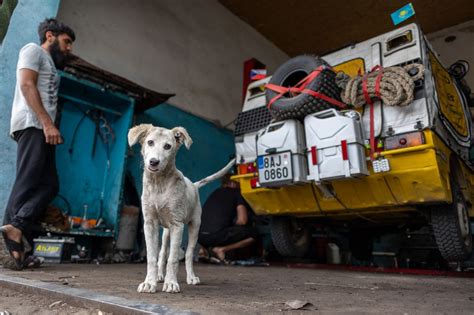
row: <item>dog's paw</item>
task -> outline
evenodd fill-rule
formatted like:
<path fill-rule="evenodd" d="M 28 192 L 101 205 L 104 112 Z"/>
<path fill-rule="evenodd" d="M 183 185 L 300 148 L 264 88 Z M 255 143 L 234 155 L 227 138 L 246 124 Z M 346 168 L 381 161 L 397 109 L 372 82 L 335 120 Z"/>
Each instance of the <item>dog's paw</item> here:
<path fill-rule="evenodd" d="M 137 289 L 137 292 L 142 293 L 155 293 L 157 288 L 156 284 L 152 284 L 147 282 L 144 282 L 140 284 Z"/>
<path fill-rule="evenodd" d="M 172 293 L 178 293 L 180 292 L 180 288 L 178 283 L 175 281 L 165 281 L 164 285 L 163 286 L 163 292 Z"/>
<path fill-rule="evenodd" d="M 158 274 L 158 282 L 164 282 L 164 278 L 165 278 L 164 274 Z"/>
<path fill-rule="evenodd" d="M 200 280 L 199 277 L 195 276 L 188 276 L 187 279 L 187 284 L 194 285 L 200 284 Z"/>

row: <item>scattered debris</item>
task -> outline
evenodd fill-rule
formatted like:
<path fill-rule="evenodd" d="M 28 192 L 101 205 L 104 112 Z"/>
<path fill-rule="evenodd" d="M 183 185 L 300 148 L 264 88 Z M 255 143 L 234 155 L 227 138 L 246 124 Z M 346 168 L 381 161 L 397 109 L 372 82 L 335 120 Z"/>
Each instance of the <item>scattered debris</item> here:
<path fill-rule="evenodd" d="M 296 300 L 286 301 L 285 306 L 289 309 L 296 310 L 305 309 L 308 307 L 314 306 L 313 305 L 313 304 L 307 301 Z"/>
<path fill-rule="evenodd" d="M 62 303 L 62 301 L 60 300 L 58 301 L 56 301 L 50 304 L 49 307 L 49 308 L 53 308 L 58 305 Z"/>
<path fill-rule="evenodd" d="M 58 277 L 59 280 L 66 279 L 70 279 L 68 278 L 74 279 L 80 276 L 78 275 L 73 275 L 71 276 L 64 276 Z"/>

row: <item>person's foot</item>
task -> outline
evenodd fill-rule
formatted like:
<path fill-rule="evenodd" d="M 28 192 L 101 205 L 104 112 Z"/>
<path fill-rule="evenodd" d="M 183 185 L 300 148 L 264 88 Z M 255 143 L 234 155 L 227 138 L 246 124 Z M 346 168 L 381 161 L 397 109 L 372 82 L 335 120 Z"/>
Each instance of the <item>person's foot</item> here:
<path fill-rule="evenodd" d="M 4 234 L 5 234 L 7 238 L 15 242 L 20 243 L 22 242 L 22 231 L 10 224 L 2 226 L 2 230 Z M 22 258 L 23 252 L 15 251 L 11 251 L 11 253 L 12 257 L 16 260 L 18 260 Z"/>
<path fill-rule="evenodd" d="M 199 257 L 208 257 L 209 255 L 208 251 L 203 247 L 201 246 L 199 250 Z"/>
<path fill-rule="evenodd" d="M 220 247 L 216 247 L 212 248 L 212 250 L 213 253 L 219 260 L 224 261 L 225 261 L 225 254 L 224 250 Z"/>

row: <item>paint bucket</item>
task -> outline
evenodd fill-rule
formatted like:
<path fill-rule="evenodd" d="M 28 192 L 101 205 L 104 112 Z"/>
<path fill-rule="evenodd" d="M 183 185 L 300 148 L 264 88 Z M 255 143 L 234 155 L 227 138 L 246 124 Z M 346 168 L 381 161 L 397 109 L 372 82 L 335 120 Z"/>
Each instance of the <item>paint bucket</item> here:
<path fill-rule="evenodd" d="M 135 243 L 140 209 L 135 206 L 127 206 L 127 205 L 122 208 L 119 228 L 119 232 L 116 244 L 116 248 L 119 250 L 133 250 Z"/>

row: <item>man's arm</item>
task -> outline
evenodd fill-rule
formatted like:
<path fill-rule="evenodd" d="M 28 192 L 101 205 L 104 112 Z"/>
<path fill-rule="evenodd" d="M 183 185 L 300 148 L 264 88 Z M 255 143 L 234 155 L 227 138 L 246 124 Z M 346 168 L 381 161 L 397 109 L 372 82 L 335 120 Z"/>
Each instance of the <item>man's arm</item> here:
<path fill-rule="evenodd" d="M 43 131 L 46 139 L 46 143 L 54 145 L 61 144 L 63 141 L 59 131 L 54 124 L 51 118 L 46 111 L 42 103 L 41 98 L 39 92 L 37 88 L 38 72 L 33 70 L 24 68 L 19 70 L 20 76 L 20 88 L 22 93 L 25 98 L 27 103 L 34 112 L 39 120 L 43 127 Z"/>
<path fill-rule="evenodd" d="M 237 216 L 236 225 L 246 225 L 248 222 L 248 215 L 246 206 L 241 204 L 237 206 Z"/>

